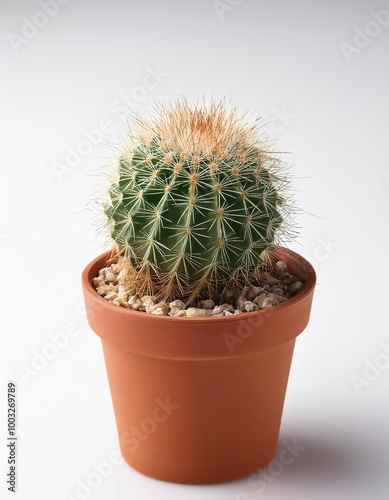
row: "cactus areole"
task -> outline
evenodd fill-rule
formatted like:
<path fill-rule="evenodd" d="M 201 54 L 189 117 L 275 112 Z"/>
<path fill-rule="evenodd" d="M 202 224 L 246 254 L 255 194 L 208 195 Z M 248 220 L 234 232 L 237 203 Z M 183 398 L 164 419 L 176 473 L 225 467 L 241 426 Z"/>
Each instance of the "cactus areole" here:
<path fill-rule="evenodd" d="M 290 208 L 289 197 L 285 192 L 289 182 L 281 161 L 270 149 L 266 141 L 262 139 L 258 125 L 249 125 L 247 120 L 224 102 L 191 105 L 184 99 L 170 105 L 162 104 L 155 107 L 147 119 L 136 119 L 134 126 L 123 139 L 114 173 L 110 180 L 109 197 L 104 207 L 108 227 L 116 252 L 135 293 L 158 293 L 166 299 L 182 298 L 189 303 L 199 297 L 205 298 L 219 296 L 240 283 L 254 279 L 260 269 L 272 264 L 275 246 L 286 240 L 289 234 Z"/>

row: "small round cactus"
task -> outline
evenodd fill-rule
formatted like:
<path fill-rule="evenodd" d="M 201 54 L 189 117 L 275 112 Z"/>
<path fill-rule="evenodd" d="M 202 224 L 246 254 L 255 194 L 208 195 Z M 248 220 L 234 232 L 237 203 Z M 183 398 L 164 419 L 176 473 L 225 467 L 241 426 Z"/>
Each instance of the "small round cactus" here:
<path fill-rule="evenodd" d="M 109 198 L 104 208 L 110 234 L 114 242 L 122 272 L 133 292 L 141 294 L 156 294 L 166 299 L 180 298 L 190 303 L 197 299 L 225 296 L 238 284 L 252 280 L 263 267 L 271 265 L 275 246 L 288 238 L 291 213 L 289 197 L 284 193 L 289 181 L 279 159 L 260 136 L 258 126 L 249 124 L 247 120 L 224 102 L 191 104 L 182 98 L 173 104 L 161 104 L 155 107 L 148 119 L 137 119 L 127 134 L 120 149 L 115 173 L 110 181 Z"/>

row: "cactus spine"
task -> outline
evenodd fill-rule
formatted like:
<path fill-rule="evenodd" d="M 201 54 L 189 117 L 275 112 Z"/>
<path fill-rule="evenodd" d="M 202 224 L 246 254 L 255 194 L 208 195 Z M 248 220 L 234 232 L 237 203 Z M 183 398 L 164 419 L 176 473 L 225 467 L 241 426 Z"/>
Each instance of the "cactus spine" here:
<path fill-rule="evenodd" d="M 287 228 L 291 213 L 288 198 L 284 193 L 288 180 L 280 161 L 260 139 L 258 127 L 250 125 L 223 101 L 218 103 L 190 105 L 185 99 L 171 105 L 161 104 L 154 109 L 149 120 L 137 119 L 133 129 L 125 137 L 119 154 L 117 168 L 109 188 L 109 199 L 104 209 L 110 233 L 121 264 L 134 293 L 157 293 L 165 299 L 181 298 L 189 303 L 198 298 L 207 298 L 227 294 L 237 283 L 253 280 L 262 266 L 271 264 L 275 245 L 283 241 L 289 232 Z"/>

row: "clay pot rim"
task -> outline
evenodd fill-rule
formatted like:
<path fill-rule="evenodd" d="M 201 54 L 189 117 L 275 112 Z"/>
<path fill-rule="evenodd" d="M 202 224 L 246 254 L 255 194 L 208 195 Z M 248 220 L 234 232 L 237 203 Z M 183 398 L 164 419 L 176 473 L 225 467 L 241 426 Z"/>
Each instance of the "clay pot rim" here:
<path fill-rule="evenodd" d="M 199 324 L 204 323 L 208 324 L 214 322 L 218 323 L 225 322 L 229 323 L 242 321 L 242 315 L 247 319 L 261 315 L 267 315 L 275 310 L 280 311 L 292 307 L 296 302 L 300 301 L 311 293 L 316 284 L 316 274 L 312 265 L 303 257 L 297 253 L 284 247 L 279 247 L 276 247 L 277 254 L 281 257 L 285 253 L 297 263 L 300 264 L 300 269 L 305 275 L 305 277 L 300 275 L 304 282 L 304 286 L 297 294 L 286 301 L 271 307 L 260 310 L 235 315 L 214 317 L 210 316 L 206 317 L 177 317 L 165 315 L 154 315 L 141 311 L 137 311 L 113 304 L 99 295 L 92 284 L 92 279 L 96 276 L 95 271 L 99 270 L 101 261 L 106 261 L 111 254 L 111 251 L 104 252 L 94 259 L 87 265 L 82 273 L 82 284 L 85 292 L 91 295 L 100 302 L 101 306 L 113 310 L 118 314 L 128 318 L 135 314 L 138 319 L 140 315 L 145 321 L 172 322 L 176 324 L 181 321 L 184 324 L 194 323 Z"/>

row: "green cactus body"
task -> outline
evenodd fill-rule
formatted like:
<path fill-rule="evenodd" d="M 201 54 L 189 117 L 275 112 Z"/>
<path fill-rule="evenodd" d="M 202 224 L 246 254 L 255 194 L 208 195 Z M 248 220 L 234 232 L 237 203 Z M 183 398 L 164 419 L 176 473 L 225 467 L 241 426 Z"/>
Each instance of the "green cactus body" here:
<path fill-rule="evenodd" d="M 142 289 L 142 273 L 164 296 L 172 299 L 183 296 L 191 302 L 197 295 L 210 296 L 230 283 L 249 278 L 263 263 L 268 264 L 276 239 L 276 234 L 284 220 L 282 213 L 284 199 L 279 193 L 279 186 L 285 181 L 274 172 L 279 162 L 251 138 L 252 129 L 231 120 L 231 115 L 221 106 L 192 108 L 186 103 L 177 104 L 168 124 L 161 111 L 159 119 L 147 127 L 147 134 L 140 133 L 133 147 L 126 147 L 119 159 L 118 174 L 109 189 L 110 200 L 105 209 L 111 234 L 123 259 L 129 261 L 138 274 L 136 280 Z"/>

